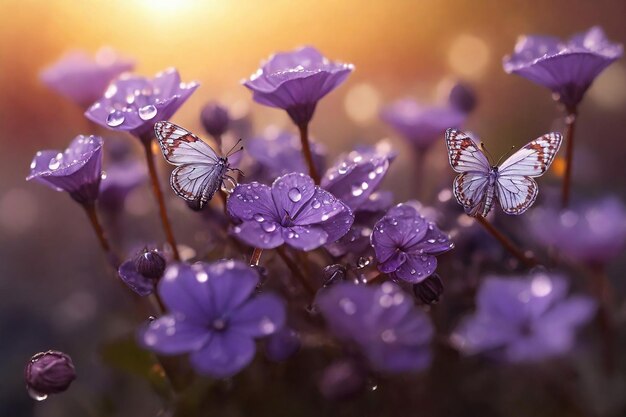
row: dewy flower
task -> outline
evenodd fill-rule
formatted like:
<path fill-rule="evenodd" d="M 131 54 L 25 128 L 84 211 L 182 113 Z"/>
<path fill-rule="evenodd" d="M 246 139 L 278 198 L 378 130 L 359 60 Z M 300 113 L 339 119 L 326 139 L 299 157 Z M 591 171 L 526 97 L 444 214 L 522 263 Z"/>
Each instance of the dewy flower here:
<path fill-rule="evenodd" d="M 301 142 L 298 136 L 292 133 L 280 130 L 272 126 L 264 130 L 262 135 L 254 137 L 246 142 L 246 150 L 261 166 L 264 171 L 265 176 L 270 177 L 272 180 L 281 175 L 293 172 L 307 173 L 308 169 L 302 153 L 302 147 Z M 325 161 L 325 150 L 324 146 L 311 140 L 310 144 L 314 162 L 318 170 L 324 169 Z"/>
<path fill-rule="evenodd" d="M 159 294 L 169 313 L 151 322 L 140 333 L 140 342 L 149 349 L 164 355 L 190 353 L 190 362 L 197 372 L 219 378 L 229 377 L 239 372 L 251 362 L 256 350 L 254 339 L 271 335 L 283 327 L 285 320 L 285 308 L 281 299 L 271 294 L 252 295 L 259 281 L 257 271 L 242 262 L 230 260 L 224 260 L 212 263 L 198 263 L 191 265 L 180 263 L 169 266 L 158 287 Z"/>
<path fill-rule="evenodd" d="M 371 236 L 371 243 L 375 251 L 379 270 L 411 283 L 419 283 L 435 272 L 437 265 L 436 256 L 444 253 L 455 247 L 449 239 L 435 224 L 427 220 L 409 203 L 401 203 L 390 209 L 385 216 L 377 222 Z"/>
<path fill-rule="evenodd" d="M 557 97 L 570 111 L 575 109 L 594 79 L 609 65 L 623 55 L 623 45 L 609 42 L 602 29 L 596 26 L 583 33 L 577 34 L 567 41 L 563 41 L 555 37 L 549 36 L 523 36 L 518 40 L 513 54 L 504 58 L 503 63 L 504 70 L 508 73 L 514 73 L 550 89 Z"/>
<path fill-rule="evenodd" d="M 430 364 L 431 356 L 429 345 L 433 335 L 433 326 L 424 312 L 415 306 L 411 297 L 403 292 L 398 286 L 390 282 L 386 282 L 379 286 L 369 286 L 340 283 L 333 285 L 319 293 L 316 303 L 332 332 L 339 338 L 357 345 L 374 369 L 386 372 L 400 372 L 421 370 Z"/>
<path fill-rule="evenodd" d="M 511 362 L 536 361 L 568 352 L 574 344 L 576 328 L 586 323 L 592 318 L 595 311 L 595 304 L 590 298 L 581 296 L 566 296 L 568 287 L 567 281 L 562 277 L 539 272 L 530 277 L 489 277 L 485 279 L 478 293 L 476 302 L 477 308 L 476 312 L 461 322 L 450 338 L 452 343 L 465 354 L 490 353 Z"/>
<path fill-rule="evenodd" d="M 590 264 L 604 264 L 615 258 L 621 254 L 626 243 L 626 209 L 620 201 L 613 197 L 608 197 L 601 200 L 588 202 L 572 209 L 561 211 L 543 207 L 533 210 L 529 218 L 531 232 L 540 244 L 554 246 L 573 259 L 581 260 Z"/>
<path fill-rule="evenodd" d="M 253 92 L 253 99 L 261 104 L 286 110 L 295 124 L 299 126 L 307 124 L 311 119 L 318 101 L 341 84 L 354 69 L 352 64 L 330 61 L 314 48 L 307 46 L 294 51 L 277 53 L 272 56 L 264 63 L 260 69 L 247 80 L 243 84 Z"/>
<path fill-rule="evenodd" d="M 390 164 L 396 155 L 390 152 L 385 143 L 381 142 L 374 147 L 368 147 L 353 151 L 345 155 L 340 156 L 336 164 L 327 171 L 321 181 L 321 186 L 348 205 L 353 211 L 355 215 L 355 221 L 348 233 L 336 242 L 325 246 L 333 256 L 342 256 L 348 253 L 361 256 L 368 247 L 372 228 L 379 212 L 387 210 L 391 206 L 392 194 L 383 192 L 377 192 L 378 187 L 386 174 Z"/>
<path fill-rule="evenodd" d="M 234 234 L 242 240 L 252 246 L 267 249 L 274 248 L 286 243 L 295 248 L 307 251 L 312 250 L 324 244 L 335 241 L 347 233 L 353 222 L 354 216 L 348 206 L 326 191 L 315 185 L 309 176 L 299 173 L 291 173 L 276 179 L 271 187 L 256 182 L 238 185 L 228 199 L 227 207 L 231 216 L 243 222 L 232 229 Z"/>
<path fill-rule="evenodd" d="M 118 270 L 118 274 L 121 280 L 131 289 L 140 296 L 146 296 L 152 293 L 158 280 L 163 276 L 167 264 L 163 255 L 155 249 L 144 249 L 138 255 L 127 260 L 121 264 Z"/>
<path fill-rule="evenodd" d="M 82 204 L 93 204 L 98 195 L 102 172 L 102 148 L 103 142 L 102 138 L 95 136 L 81 136 L 76 137 L 65 151 L 47 150 L 37 152 L 30 166 L 30 173 L 26 180 L 35 180 L 47 185 L 55 190 L 68 192 L 73 199 Z"/>
<path fill-rule="evenodd" d="M 439 107 L 431 106 L 424 106 L 411 99 L 403 99 L 395 102 L 383 109 L 381 113 L 381 118 L 408 141 L 414 148 L 423 151 L 442 138 L 446 130 L 451 127 L 458 128 L 463 124 L 467 116 L 466 113 L 449 106 L 443 106 Z"/>
<path fill-rule="evenodd" d="M 99 50 L 93 58 L 83 51 L 70 51 L 53 64 L 42 71 L 39 76 L 43 83 L 60 94 L 70 99 L 81 107 L 86 108 L 100 98 L 106 89 L 109 82 L 124 72 L 133 70 L 134 62 L 119 56 L 112 49 L 104 47 Z"/>
<path fill-rule="evenodd" d="M 178 109 L 198 87 L 198 82 L 182 83 L 179 75 L 176 69 L 172 68 L 158 74 L 152 79 L 135 75 L 123 75 L 109 85 L 102 98 L 93 104 L 85 113 L 86 117 L 94 122 L 112 130 L 127 131 L 139 138 L 151 139 L 153 135 L 154 124 L 158 121 L 170 119 Z"/>
<path fill-rule="evenodd" d="M 66 390 L 76 377 L 75 368 L 71 359 L 68 355 L 62 352 L 50 351 L 37 353 L 31 358 L 25 368 L 25 377 L 27 388 L 29 393 L 34 399 L 41 400 L 45 399 L 48 395 L 62 392 Z"/>

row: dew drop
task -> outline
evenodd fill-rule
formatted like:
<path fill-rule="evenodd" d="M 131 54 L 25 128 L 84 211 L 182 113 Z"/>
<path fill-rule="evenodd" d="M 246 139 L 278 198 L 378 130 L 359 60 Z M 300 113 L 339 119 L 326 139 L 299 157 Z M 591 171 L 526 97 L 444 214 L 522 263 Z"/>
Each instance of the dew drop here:
<path fill-rule="evenodd" d="M 295 188 L 291 188 L 288 192 L 288 196 L 291 201 L 295 203 L 300 201 L 302 199 L 302 195 L 299 189 L 294 187 Z"/>
<path fill-rule="evenodd" d="M 151 104 L 139 108 L 138 113 L 140 118 L 145 121 L 149 120 L 155 117 L 157 113 L 157 110 L 155 106 Z"/>
<path fill-rule="evenodd" d="M 262 215 L 257 213 L 258 214 L 254 214 L 253 219 L 260 223 L 261 223 L 265 221 L 265 219 Z"/>
<path fill-rule="evenodd" d="M 106 121 L 107 125 L 112 127 L 116 127 L 120 125 L 124 122 L 125 118 L 124 114 L 119 110 L 112 110 L 108 116 L 107 117 Z"/>
<path fill-rule="evenodd" d="M 261 225 L 262 228 L 265 232 L 270 233 L 276 230 L 276 224 L 272 222 L 263 222 Z"/>
<path fill-rule="evenodd" d="M 36 401 L 44 401 L 46 398 L 47 400 L 48 395 L 40 393 L 31 388 L 27 388 L 28 393 L 30 397 Z"/>
<path fill-rule="evenodd" d="M 312 203 L 312 207 L 315 209 L 319 209 L 321 207 L 321 203 L 316 199 L 314 199 Z"/>
<path fill-rule="evenodd" d="M 52 170 L 58 169 L 61 163 L 61 158 L 59 157 L 60 153 L 57 157 L 51 159 L 49 163 L 48 168 Z"/>

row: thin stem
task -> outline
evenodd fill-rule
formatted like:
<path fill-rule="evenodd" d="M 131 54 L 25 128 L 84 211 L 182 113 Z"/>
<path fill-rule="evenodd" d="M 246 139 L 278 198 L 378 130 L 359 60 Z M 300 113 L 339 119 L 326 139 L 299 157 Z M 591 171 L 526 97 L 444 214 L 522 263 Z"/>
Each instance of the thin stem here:
<path fill-rule="evenodd" d="M 285 263 L 295 277 L 299 279 L 304 288 L 313 296 L 315 295 L 316 291 L 301 272 L 298 267 L 293 261 L 293 260 L 289 258 L 285 251 L 283 247 L 279 247 L 275 249 L 281 258 Z"/>
<path fill-rule="evenodd" d="M 261 256 L 263 252 L 263 249 L 259 248 L 254 248 L 254 250 L 249 263 L 250 263 L 251 266 L 258 266 L 260 261 Z"/>
<path fill-rule="evenodd" d="M 481 224 L 488 232 L 500 242 L 500 244 L 516 258 L 525 265 L 530 268 L 538 265 L 537 261 L 531 256 L 526 255 L 523 251 L 516 246 L 510 239 L 505 236 L 497 229 L 483 217 L 481 215 L 477 215 L 475 218 L 477 222 Z"/>
<path fill-rule="evenodd" d="M 571 177 L 574 148 L 574 133 L 577 116 L 576 109 L 568 112 L 567 116 L 565 118 L 566 130 L 565 134 L 566 148 L 566 156 L 565 169 L 562 187 L 562 208 L 567 208 L 570 199 Z"/>
<path fill-rule="evenodd" d="M 316 184 L 320 184 L 320 178 L 314 163 L 309 140 L 308 131 L 308 123 L 304 123 L 299 125 L 298 126 L 300 135 L 302 151 L 309 169 L 309 174 Z"/>
<path fill-rule="evenodd" d="M 94 203 L 82 205 L 88 217 L 102 249 L 106 257 L 109 262 L 116 270 L 119 266 L 119 260 L 116 254 L 112 251 L 111 246 L 107 239 L 103 228 L 100 222 L 99 217 L 97 213 L 96 208 Z"/>
<path fill-rule="evenodd" d="M 144 137 L 140 139 L 145 152 L 147 164 L 152 184 L 153 192 L 158 204 L 162 225 L 166 235 L 167 240 L 172 249 L 173 255 L 176 261 L 180 261 L 180 257 L 176 243 L 168 217 L 166 208 L 157 173 L 152 148 L 152 137 Z"/>

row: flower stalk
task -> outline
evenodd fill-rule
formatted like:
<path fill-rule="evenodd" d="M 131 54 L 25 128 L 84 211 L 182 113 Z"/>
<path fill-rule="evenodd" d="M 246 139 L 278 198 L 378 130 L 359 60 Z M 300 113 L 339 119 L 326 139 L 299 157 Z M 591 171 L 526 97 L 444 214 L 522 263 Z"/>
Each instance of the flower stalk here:
<path fill-rule="evenodd" d="M 259 248 L 254 248 L 254 250 L 249 263 L 250 263 L 251 266 L 257 266 L 259 265 L 261 256 L 263 252 L 263 249 Z"/>
<path fill-rule="evenodd" d="M 577 115 L 576 109 L 570 109 L 565 119 L 566 130 L 565 135 L 566 145 L 565 168 L 564 176 L 562 186 L 562 208 L 568 208 L 570 197 L 572 164 L 574 149 L 574 134 Z"/>
<path fill-rule="evenodd" d="M 308 167 L 310 177 L 313 178 L 316 185 L 320 185 L 320 178 L 316 168 L 314 162 L 309 139 L 308 128 L 309 122 L 298 124 L 302 149 L 303 154 Z"/>
<path fill-rule="evenodd" d="M 141 142 L 144 149 L 150 177 L 152 185 L 153 193 L 157 202 L 159 210 L 161 222 L 168 242 L 172 250 L 173 256 L 176 261 L 180 261 L 180 256 L 168 216 L 162 191 L 160 185 L 156 169 L 156 165 L 154 160 L 154 156 L 152 150 L 152 135 L 146 135 L 141 138 Z"/>
<path fill-rule="evenodd" d="M 115 270 L 119 267 L 119 260 L 116 254 L 112 250 L 111 246 L 106 236 L 95 207 L 95 203 L 84 203 L 86 204 L 81 204 L 87 215 L 94 231 L 97 237 L 101 247 L 108 261 Z"/>
<path fill-rule="evenodd" d="M 528 268 L 536 267 L 538 263 L 534 257 L 525 253 L 514 244 L 509 238 L 504 235 L 482 216 L 480 215 L 475 216 L 476 221 L 488 231 L 493 237 L 497 239 L 504 248 Z"/>

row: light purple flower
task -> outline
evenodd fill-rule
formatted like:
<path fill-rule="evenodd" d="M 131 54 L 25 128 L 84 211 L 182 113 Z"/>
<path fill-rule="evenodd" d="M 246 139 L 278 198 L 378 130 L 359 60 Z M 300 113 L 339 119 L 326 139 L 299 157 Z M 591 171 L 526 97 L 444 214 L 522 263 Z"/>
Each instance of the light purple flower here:
<path fill-rule="evenodd" d="M 374 248 L 378 265 L 378 269 L 382 272 L 412 283 L 419 283 L 435 272 L 437 265 L 436 256 L 445 253 L 454 247 L 448 236 L 441 231 L 435 224 L 427 220 L 409 203 L 401 203 L 390 209 L 386 215 L 377 222 L 371 236 L 371 243 Z"/>
<path fill-rule="evenodd" d="M 274 127 L 270 127 L 265 130 L 263 135 L 254 137 L 246 142 L 246 150 L 261 166 L 266 171 L 266 176 L 273 180 L 278 176 L 293 172 L 308 173 L 308 169 L 303 156 L 300 138 L 295 134 L 285 131 L 280 130 Z M 310 146 L 312 153 L 314 162 L 318 170 L 322 170 L 325 164 L 325 147 L 317 142 L 310 141 Z"/>
<path fill-rule="evenodd" d="M 433 144 L 442 139 L 445 132 L 449 127 L 458 128 L 465 122 L 467 114 L 450 106 L 424 106 L 411 99 L 403 99 L 395 102 L 383 109 L 381 113 L 381 118 L 408 141 L 414 148 L 422 151 L 427 149 Z"/>
<path fill-rule="evenodd" d="M 411 297 L 390 281 L 378 286 L 368 286 L 345 283 L 338 283 L 320 292 L 317 297 L 316 304 L 324 317 L 331 331 L 340 339 L 356 344 L 374 369 L 386 372 L 400 372 L 421 370 L 429 365 L 431 358 L 429 345 L 434 333 L 432 324 L 424 312 L 415 306 Z"/>
<path fill-rule="evenodd" d="M 106 89 L 109 82 L 124 72 L 133 70 L 134 62 L 119 56 L 112 49 L 104 47 L 99 50 L 93 58 L 82 50 L 70 51 L 53 64 L 45 69 L 39 74 L 42 82 L 55 91 L 71 100 L 84 109 L 100 98 Z"/>
<path fill-rule="evenodd" d="M 209 102 L 201 110 L 200 118 L 203 126 L 208 133 L 221 145 L 221 137 L 228 129 L 230 121 L 230 117 L 227 109 L 216 102 Z"/>
<path fill-rule="evenodd" d="M 154 124 L 158 121 L 170 119 L 178 109 L 189 97 L 199 85 L 198 82 L 182 83 L 179 75 L 176 69 L 170 68 L 158 74 L 152 79 L 136 75 L 125 74 L 111 83 L 105 92 L 103 97 L 92 105 L 85 113 L 87 118 L 109 129 L 120 131 L 127 131 L 139 138 L 149 139 L 153 137 Z"/>
<path fill-rule="evenodd" d="M 531 232 L 540 244 L 554 246 L 572 259 L 579 260 L 592 264 L 596 263 L 604 264 L 622 254 L 626 241 L 626 209 L 620 201 L 613 197 L 609 197 L 598 201 L 592 201 L 564 211 L 541 207 L 532 211 L 528 219 Z"/>
<path fill-rule="evenodd" d="M 234 234 L 242 240 L 252 246 L 267 249 L 275 248 L 285 243 L 295 248 L 308 251 L 330 242 L 334 242 L 348 232 L 354 220 L 354 216 L 348 206 L 326 191 L 315 185 L 309 176 L 299 173 L 291 173 L 276 179 L 271 187 L 256 182 L 238 185 L 229 198 L 227 206 L 231 216 L 243 222 L 232 229 Z"/>
<path fill-rule="evenodd" d="M 139 334 L 140 342 L 149 349 L 163 355 L 189 353 L 191 363 L 197 372 L 219 378 L 229 377 L 239 372 L 251 362 L 256 350 L 254 339 L 270 335 L 281 329 L 285 321 L 285 308 L 281 299 L 271 294 L 252 295 L 259 281 L 257 271 L 242 262 L 229 260 L 224 260 L 212 263 L 198 263 L 191 265 L 180 263 L 169 266 L 158 287 L 159 294 L 169 313 L 149 323 Z"/>
<path fill-rule="evenodd" d="M 574 344 L 576 328 L 586 323 L 592 318 L 595 311 L 595 304 L 590 298 L 581 296 L 566 296 L 568 285 L 563 277 L 541 273 L 537 273 L 530 277 L 490 277 L 485 279 L 477 295 L 477 311 L 463 320 L 451 336 L 452 343 L 465 354 L 491 353 L 511 362 L 536 361 L 568 352 Z"/>
<path fill-rule="evenodd" d="M 25 368 L 24 373 L 27 388 L 29 393 L 34 399 L 43 400 L 49 395 L 59 393 L 67 390 L 72 382 L 76 379 L 76 373 L 74 365 L 70 356 L 62 352 L 49 350 L 51 351 L 37 353 L 31 357 Z"/>
<path fill-rule="evenodd" d="M 341 84 L 354 69 L 352 64 L 330 61 L 326 58 L 315 48 L 308 46 L 293 51 L 276 53 L 263 63 L 261 68 L 247 80 L 243 84 L 253 92 L 253 99 L 261 104 L 286 110 L 296 125 L 306 125 L 311 119 L 318 101 Z"/>
<path fill-rule="evenodd" d="M 47 150 L 37 152 L 30 165 L 30 173 L 25 180 L 35 180 L 56 190 L 68 192 L 73 199 L 82 204 L 93 204 L 98 195 L 102 172 L 102 148 L 103 142 L 102 138 L 95 136 L 80 136 L 76 137 L 65 151 Z"/>
<path fill-rule="evenodd" d="M 610 64 L 622 56 L 623 50 L 622 45 L 610 42 L 600 27 L 596 26 L 583 33 L 577 34 L 567 41 L 563 41 L 555 37 L 549 36 L 524 36 L 519 39 L 512 55 L 503 58 L 503 67 L 506 72 L 517 74 L 534 82 L 550 89 L 570 111 L 574 110 L 595 78 Z"/>

